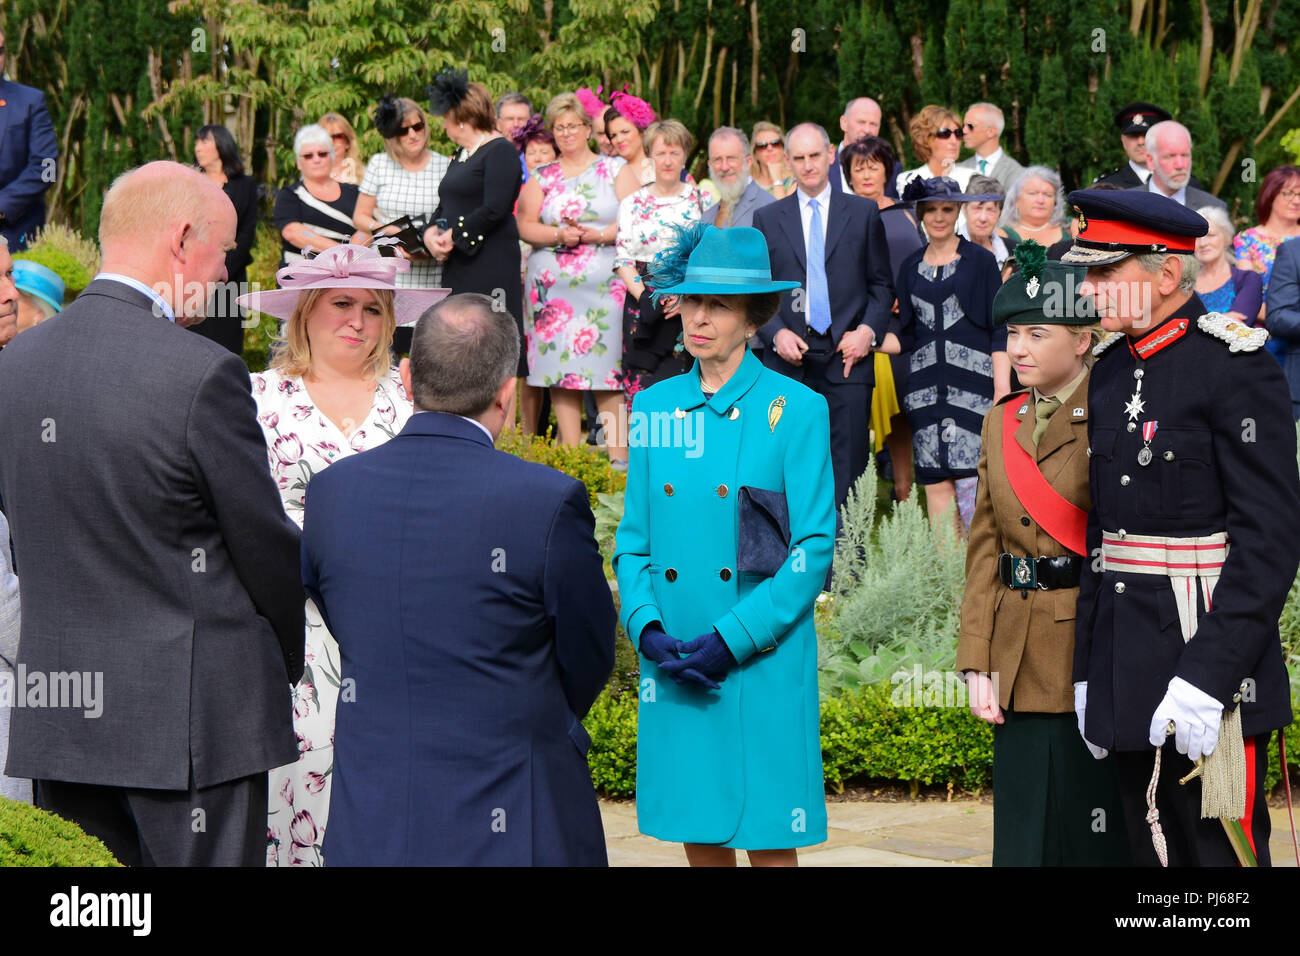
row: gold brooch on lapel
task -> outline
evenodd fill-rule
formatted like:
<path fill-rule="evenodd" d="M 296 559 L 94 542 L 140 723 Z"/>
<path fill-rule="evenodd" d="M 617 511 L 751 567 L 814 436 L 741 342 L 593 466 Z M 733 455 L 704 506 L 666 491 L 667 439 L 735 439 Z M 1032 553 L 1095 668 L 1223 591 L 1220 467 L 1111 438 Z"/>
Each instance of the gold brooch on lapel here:
<path fill-rule="evenodd" d="M 779 396 L 770 403 L 768 410 L 768 419 L 770 431 L 774 433 L 775 428 L 782 416 L 784 407 L 786 403 L 784 396 Z"/>

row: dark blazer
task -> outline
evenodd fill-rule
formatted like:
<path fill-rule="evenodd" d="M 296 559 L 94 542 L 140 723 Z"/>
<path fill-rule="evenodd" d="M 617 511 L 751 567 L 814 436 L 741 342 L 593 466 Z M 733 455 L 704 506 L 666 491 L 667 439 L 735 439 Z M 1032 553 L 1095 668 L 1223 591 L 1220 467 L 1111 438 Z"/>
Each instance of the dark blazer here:
<path fill-rule="evenodd" d="M 1093 185 L 1104 183 L 1112 184 L 1126 189 L 1138 187 L 1145 187 L 1145 182 L 1134 170 L 1126 157 L 1121 166 L 1103 175 L 1099 176 L 1093 181 Z M 1188 187 L 1200 190 L 1204 190 L 1203 183 L 1193 174 L 1189 179 Z"/>
<path fill-rule="evenodd" d="M 829 332 L 836 347 L 845 332 L 866 324 L 874 330 L 878 344 L 883 337 L 890 319 L 893 298 L 889 254 L 880 213 L 875 202 L 831 188 L 829 195 L 825 261 L 832 320 Z M 770 367 L 802 382 L 805 366 L 793 366 L 779 357 L 772 345 L 774 336 L 783 327 L 805 339 L 807 333 L 806 306 L 807 265 L 798 191 L 793 194 L 756 211 L 753 225 L 763 233 L 768 245 L 772 275 L 774 280 L 797 281 L 806 287 L 783 293 L 781 310 L 758 334 L 766 349 L 764 361 Z M 869 384 L 874 383 L 874 363 L 868 360 L 855 364 L 847 379 L 843 377 L 841 362 L 830 362 L 827 367 L 829 382 Z"/>
<path fill-rule="evenodd" d="M 417 412 L 394 440 L 331 466 L 313 479 L 307 493 L 302 552 L 302 578 L 341 648 L 341 672 L 356 696 L 341 699 L 337 713 L 333 793 L 324 851 L 331 865 L 606 865 L 603 827 L 585 756 L 590 742 L 581 722 L 612 669 L 615 616 L 584 485 L 556 471 L 497 451 L 477 424 L 452 415 Z"/>
<path fill-rule="evenodd" d="M 235 355 L 243 356 L 243 310 L 235 304 L 235 298 L 244 291 L 240 284 L 247 282 L 247 268 L 252 258 L 252 248 L 255 242 L 259 211 L 257 182 L 251 175 L 244 174 L 226 182 L 222 187 L 237 213 L 236 246 L 225 254 L 228 279 L 225 289 L 211 297 L 209 317 L 204 321 L 188 328 L 194 332 L 217 343 Z"/>
<path fill-rule="evenodd" d="M 765 190 L 750 178 L 724 228 L 743 227 L 751 227 L 754 213 L 759 209 L 777 201 Z M 715 226 L 721 203 L 716 203 L 703 213 L 702 222 Z"/>
<path fill-rule="evenodd" d="M 44 192 L 54 181 L 58 145 L 42 91 L 6 80 L 0 80 L 0 211 L 4 217 L 0 230 L 13 252 L 24 248 L 33 233 L 45 224 Z"/>
<path fill-rule="evenodd" d="M 1189 182 L 1185 189 L 1186 208 L 1194 210 L 1208 206 L 1216 207 L 1226 211 L 1227 206 L 1225 201 L 1205 191 L 1194 186 Z M 1151 191 L 1150 186 L 1150 179 L 1148 183 L 1128 187 L 1129 190 Z"/>
<path fill-rule="evenodd" d="M 0 492 L 21 571 L 22 624 L 18 662 L 30 672 L 102 672 L 103 715 L 89 720 L 78 707 L 15 708 L 7 772 L 14 776 L 135 788 L 187 790 L 256 774 L 297 759 L 288 688 L 303 672 L 304 598 L 297 572 L 298 532 L 284 512 L 269 471 L 246 368 L 238 358 L 152 312 L 152 300 L 119 282 L 96 279 L 64 312 L 24 333 L 0 354 Z"/>
<path fill-rule="evenodd" d="M 1283 365 L 1291 399 L 1294 419 L 1300 420 L 1300 242 L 1293 239 L 1283 243 L 1278 247 L 1267 291 L 1266 329 L 1287 345 L 1287 350 Z"/>

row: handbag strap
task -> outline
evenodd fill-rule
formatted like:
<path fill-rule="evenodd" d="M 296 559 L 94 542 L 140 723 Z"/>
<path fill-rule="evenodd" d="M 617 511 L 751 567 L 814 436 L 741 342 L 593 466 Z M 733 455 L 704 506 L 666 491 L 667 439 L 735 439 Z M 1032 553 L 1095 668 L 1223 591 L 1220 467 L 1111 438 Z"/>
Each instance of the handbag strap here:
<path fill-rule="evenodd" d="M 1018 401 L 1010 401 L 1004 407 L 1003 438 L 1003 453 L 1006 471 L 1013 491 L 1021 504 L 1038 525 L 1057 541 L 1076 554 L 1086 555 L 1086 512 L 1063 497 L 1043 475 L 1036 461 L 1015 439 L 1014 434 L 1019 424 L 1017 416 L 1020 407 Z"/>

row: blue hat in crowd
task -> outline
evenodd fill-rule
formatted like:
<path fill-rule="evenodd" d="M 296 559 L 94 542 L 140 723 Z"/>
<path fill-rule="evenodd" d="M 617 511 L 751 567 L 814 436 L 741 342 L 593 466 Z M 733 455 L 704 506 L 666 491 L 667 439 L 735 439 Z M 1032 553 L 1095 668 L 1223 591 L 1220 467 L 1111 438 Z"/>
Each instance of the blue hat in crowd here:
<path fill-rule="evenodd" d="M 52 270 L 35 262 L 21 259 L 14 261 L 14 273 L 13 280 L 18 290 L 36 297 L 49 304 L 57 312 L 62 312 L 65 285 L 62 279 Z"/>
<path fill-rule="evenodd" d="M 798 281 L 774 281 L 771 276 L 770 260 L 766 241 L 759 230 L 747 227 L 721 229 L 698 222 L 686 228 L 675 226 L 676 236 L 655 259 L 647 281 L 656 297 L 664 295 L 745 295 L 787 291 L 801 286 Z"/>
<path fill-rule="evenodd" d="M 965 194 L 954 179 L 943 177 L 922 178 L 918 177 L 910 181 L 904 189 L 899 202 L 894 205 L 906 208 L 913 207 L 924 202 L 951 202 L 960 203 L 994 201 L 1002 201 L 1005 197 L 1001 194 Z"/>
<path fill-rule="evenodd" d="M 1062 257 L 1062 262 L 1087 266 L 1098 266 L 1117 262 L 1131 255 L 1152 254 L 1194 254 L 1196 238 L 1207 235 L 1209 224 L 1200 214 L 1168 197 L 1149 191 L 1082 189 L 1070 193 L 1069 199 L 1078 218 L 1078 233 L 1073 245 Z"/>

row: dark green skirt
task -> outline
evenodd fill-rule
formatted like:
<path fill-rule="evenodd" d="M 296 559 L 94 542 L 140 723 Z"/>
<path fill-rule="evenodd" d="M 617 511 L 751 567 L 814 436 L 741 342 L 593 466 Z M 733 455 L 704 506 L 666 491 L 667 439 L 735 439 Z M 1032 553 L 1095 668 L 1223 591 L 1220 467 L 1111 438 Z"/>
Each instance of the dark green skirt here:
<path fill-rule="evenodd" d="M 1131 866 L 1112 758 L 1095 761 L 1078 733 L 1075 714 L 1019 713 L 1006 709 L 1004 724 L 994 726 L 993 790 L 994 794 L 994 866 Z"/>

